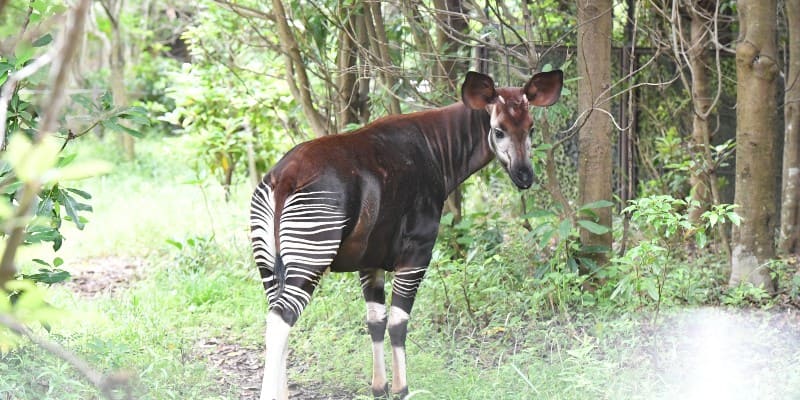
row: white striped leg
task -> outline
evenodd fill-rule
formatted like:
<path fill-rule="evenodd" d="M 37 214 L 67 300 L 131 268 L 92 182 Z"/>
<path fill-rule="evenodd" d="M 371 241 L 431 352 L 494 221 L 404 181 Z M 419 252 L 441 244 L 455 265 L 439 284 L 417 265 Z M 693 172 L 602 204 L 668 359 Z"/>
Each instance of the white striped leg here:
<path fill-rule="evenodd" d="M 289 332 L 303 310 L 307 305 L 319 281 L 322 272 L 309 271 L 299 268 L 288 267 L 285 289 L 271 300 L 270 311 L 267 317 L 267 326 L 265 335 L 266 347 L 264 375 L 262 385 L 261 400 L 288 400 L 287 377 L 286 371 L 287 367 L 288 341 Z"/>
<path fill-rule="evenodd" d="M 287 348 L 289 331 L 309 302 L 323 272 L 329 266 L 336 254 L 341 238 L 341 231 L 347 218 L 338 210 L 336 197 L 330 192 L 295 193 L 285 199 L 277 234 L 280 244 L 275 243 L 275 217 L 274 196 L 268 185 L 260 185 L 253 197 L 251 209 L 251 234 L 255 259 L 260 271 L 270 306 L 265 337 L 267 345 L 261 400 L 284 400 L 288 398 L 286 371 Z"/>
<path fill-rule="evenodd" d="M 290 327 L 281 316 L 274 312 L 270 312 L 267 317 L 267 324 L 265 336 L 266 347 L 264 373 L 261 392 L 260 396 L 260 400 L 288 400 L 288 385 L 286 369 L 288 348 L 288 338 Z"/>
<path fill-rule="evenodd" d="M 388 395 L 388 385 L 387 381 L 384 348 L 384 339 L 387 322 L 384 287 L 384 273 L 381 269 L 374 271 L 364 271 L 360 272 L 360 277 L 362 292 L 366 301 L 366 322 L 372 343 L 373 369 L 371 385 L 371 389 L 374 397 L 384 397 Z"/>
<path fill-rule="evenodd" d="M 407 326 L 417 290 L 424 276 L 427 267 L 399 270 L 395 274 L 393 284 L 392 305 L 390 309 L 388 320 L 388 331 L 392 348 L 392 393 L 402 398 L 408 394 L 406 359 L 405 345 L 407 332 Z"/>

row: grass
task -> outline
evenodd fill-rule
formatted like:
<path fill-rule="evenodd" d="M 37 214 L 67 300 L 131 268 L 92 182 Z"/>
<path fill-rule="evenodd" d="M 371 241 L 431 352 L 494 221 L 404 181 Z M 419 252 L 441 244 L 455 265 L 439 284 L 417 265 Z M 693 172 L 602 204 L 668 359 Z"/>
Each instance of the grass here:
<path fill-rule="evenodd" d="M 441 248 L 419 292 L 408 336 L 409 381 L 413 399 L 676 399 L 706 398 L 761 399 L 800 398 L 800 319 L 791 310 L 749 311 L 701 307 L 666 307 L 656 319 L 647 303 L 628 308 L 580 291 L 575 278 L 565 273 L 533 280 L 529 273 L 535 266 L 522 267 L 530 250 L 511 241 L 496 248 L 497 257 L 476 256 L 468 265 Z M 118 290 L 92 297 L 78 295 L 62 285 L 48 290 L 49 302 L 64 311 L 64 318 L 54 322 L 51 331 L 36 330 L 74 351 L 103 371 L 124 370 L 136 377 L 135 395 L 142 399 L 239 399 L 241 388 L 220 382 L 224 374 L 197 345 L 212 340 L 238 345 L 247 352 L 261 348 L 266 303 L 250 258 L 246 237 L 248 189 L 237 185 L 232 202 L 225 203 L 218 185 L 186 183 L 199 180 L 187 165 L 191 154 L 182 138 L 139 141 L 137 161 L 119 163 L 113 174 L 81 183 L 81 187 L 93 194 L 95 209 L 85 230 L 64 232 L 68 239 L 59 255 L 68 269 L 79 271 L 88 261 L 102 257 L 133 257 L 145 260 L 141 278 L 124 283 Z M 363 321 L 365 308 L 355 273 L 327 275 L 290 337 L 290 381 L 319 392 L 360 399 L 370 398 L 368 384 L 371 374 L 369 340 Z M 26 344 L 0 356 L 0 399 L 99 399 L 98 391 L 80 378 L 69 366 L 32 345 Z M 80 148 L 89 155 L 120 159 L 112 144 L 100 142 Z M 47 259 L 55 254 L 40 246 L 26 253 Z"/>

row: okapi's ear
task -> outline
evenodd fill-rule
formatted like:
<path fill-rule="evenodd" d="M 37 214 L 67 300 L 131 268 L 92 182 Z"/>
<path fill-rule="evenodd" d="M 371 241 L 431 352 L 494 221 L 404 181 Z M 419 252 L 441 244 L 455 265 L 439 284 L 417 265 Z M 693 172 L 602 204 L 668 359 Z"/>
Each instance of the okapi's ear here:
<path fill-rule="evenodd" d="M 467 107 L 477 110 L 485 108 L 489 104 L 494 103 L 498 97 L 492 78 L 486 75 L 477 72 L 469 71 L 466 76 L 461 89 L 462 100 Z"/>
<path fill-rule="evenodd" d="M 526 96 L 530 104 L 535 106 L 544 107 L 552 105 L 559 99 L 563 85 L 563 72 L 560 70 L 554 70 L 554 71 L 538 73 L 533 76 L 523 88 L 523 92 Z"/>

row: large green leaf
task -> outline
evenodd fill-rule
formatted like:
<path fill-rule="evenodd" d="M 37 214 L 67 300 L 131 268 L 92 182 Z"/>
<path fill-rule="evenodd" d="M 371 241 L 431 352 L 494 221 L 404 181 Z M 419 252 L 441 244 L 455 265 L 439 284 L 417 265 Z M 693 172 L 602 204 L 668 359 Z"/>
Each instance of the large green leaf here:
<path fill-rule="evenodd" d="M 579 225 L 590 232 L 597 235 L 601 235 L 609 232 L 611 230 L 607 227 L 599 224 L 592 221 L 586 220 L 578 220 L 577 223 Z"/>

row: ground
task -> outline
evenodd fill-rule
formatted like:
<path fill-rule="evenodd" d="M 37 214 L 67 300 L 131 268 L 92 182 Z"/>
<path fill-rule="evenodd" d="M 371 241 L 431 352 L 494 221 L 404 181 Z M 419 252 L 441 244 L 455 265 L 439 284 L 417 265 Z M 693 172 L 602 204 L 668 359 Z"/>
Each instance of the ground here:
<path fill-rule="evenodd" d="M 262 375 L 263 349 L 245 346 L 227 341 L 223 336 L 197 340 L 193 347 L 193 356 L 205 360 L 210 367 L 216 370 L 217 383 L 224 387 L 237 388 L 240 392 L 240 400 L 258 399 Z M 82 267 L 75 270 L 66 286 L 79 296 L 89 298 L 104 294 L 113 294 L 124 290 L 141 277 L 147 268 L 147 261 L 141 258 L 108 256 L 81 260 Z M 344 400 L 353 398 L 353 393 L 328 394 L 320 394 L 320 386 L 312 383 L 302 385 L 290 384 L 290 398 L 294 400 Z M 289 367 L 293 369 L 303 368 L 301 362 Z"/>
<path fill-rule="evenodd" d="M 586 332 L 573 332 L 574 336 L 590 339 L 585 346 L 568 350 L 562 355 L 579 363 L 581 359 L 590 360 L 615 348 L 630 346 L 626 356 L 617 366 L 625 370 L 646 370 L 646 374 L 657 376 L 663 387 L 658 392 L 661 398 L 701 399 L 714 398 L 784 398 L 785 394 L 796 395 L 797 391 L 786 392 L 787 382 L 798 382 L 798 373 L 792 372 L 787 375 L 781 371 L 792 370 L 797 364 L 800 353 L 800 315 L 794 307 L 786 306 L 776 310 L 732 310 L 710 307 L 698 308 L 665 315 L 658 324 L 637 324 L 635 337 L 649 337 L 645 345 L 624 343 L 625 337 L 603 341 L 602 327 L 593 327 L 596 331 L 587 337 Z M 202 360 L 213 370 L 217 385 L 238 392 L 240 399 L 257 399 L 261 380 L 262 350 L 256 346 L 248 347 L 232 342 L 224 333 L 219 335 L 198 340 L 192 346 L 191 357 Z M 148 267 L 146 261 L 136 258 L 101 257 L 85 260 L 84 267 L 75 271 L 67 286 L 80 296 L 89 298 L 104 294 L 113 294 L 123 290 L 144 273 Z M 340 392 L 332 395 L 330 386 L 314 382 L 290 385 L 291 400 L 351 399 L 357 397 L 354 393 Z M 308 367 L 290 355 L 292 376 Z M 542 382 L 529 382 L 530 388 L 534 393 L 541 389 Z"/>

